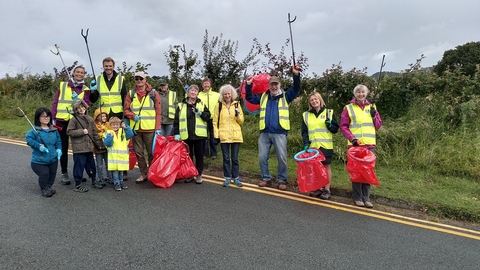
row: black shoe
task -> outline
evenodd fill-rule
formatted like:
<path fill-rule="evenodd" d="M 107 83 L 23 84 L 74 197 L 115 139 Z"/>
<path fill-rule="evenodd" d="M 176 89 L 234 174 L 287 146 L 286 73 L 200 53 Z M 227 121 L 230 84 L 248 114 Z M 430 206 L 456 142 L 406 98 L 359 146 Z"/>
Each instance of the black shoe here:
<path fill-rule="evenodd" d="M 42 193 L 42 196 L 47 197 L 51 197 L 52 195 L 51 190 L 50 192 L 50 188 L 46 187 L 41 189 Z"/>
<path fill-rule="evenodd" d="M 51 186 L 47 188 L 50 190 L 50 191 L 52 195 L 56 193 L 56 191 L 54 188 L 53 190 Z"/>
<path fill-rule="evenodd" d="M 102 189 L 103 187 L 104 186 L 99 183 L 95 181 L 92 181 L 91 185 L 93 188 Z"/>

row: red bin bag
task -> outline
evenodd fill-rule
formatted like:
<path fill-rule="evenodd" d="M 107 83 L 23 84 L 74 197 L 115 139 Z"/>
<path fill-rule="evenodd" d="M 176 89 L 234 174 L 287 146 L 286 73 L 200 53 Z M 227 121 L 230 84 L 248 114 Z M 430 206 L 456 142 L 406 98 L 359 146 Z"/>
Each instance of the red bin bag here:
<path fill-rule="evenodd" d="M 298 152 L 294 157 L 297 164 L 297 181 L 300 192 L 304 193 L 314 191 L 322 188 L 329 183 L 327 171 L 321 161 L 326 160 L 322 152 L 316 149 L 311 149 L 307 151 L 309 152 L 304 151 Z"/>
<path fill-rule="evenodd" d="M 149 169 L 148 174 L 148 178 L 151 182 L 157 186 L 164 188 L 170 188 L 174 183 L 178 172 L 180 168 L 180 164 L 182 159 L 185 152 L 184 142 L 172 140 L 167 143 L 163 150 L 157 158 L 152 163 Z"/>
<path fill-rule="evenodd" d="M 347 150 L 347 163 L 346 168 L 350 176 L 350 181 L 352 182 L 369 184 L 379 186 L 379 182 L 374 172 L 374 170 L 376 163 L 376 155 L 371 151 L 366 148 L 362 147 L 352 147 Z"/>

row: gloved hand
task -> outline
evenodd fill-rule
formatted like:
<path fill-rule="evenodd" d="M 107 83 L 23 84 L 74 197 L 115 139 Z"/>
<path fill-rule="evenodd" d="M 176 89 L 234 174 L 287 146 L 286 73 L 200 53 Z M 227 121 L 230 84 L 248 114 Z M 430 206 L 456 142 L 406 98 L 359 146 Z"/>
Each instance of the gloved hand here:
<path fill-rule="evenodd" d="M 214 138 L 214 144 L 217 145 L 220 143 L 220 139 L 218 138 Z"/>
<path fill-rule="evenodd" d="M 163 136 L 163 134 L 162 130 L 155 130 L 155 135 L 159 135 Z"/>
<path fill-rule="evenodd" d="M 236 108 L 235 111 L 235 117 L 238 117 L 240 113 L 240 109 L 238 108 Z"/>
<path fill-rule="evenodd" d="M 352 146 L 359 146 L 360 145 L 360 141 L 356 139 L 354 139 L 350 142 L 354 145 Z"/>
<path fill-rule="evenodd" d="M 90 83 L 90 90 L 92 91 L 96 91 L 97 89 L 97 87 L 96 80 L 92 80 Z"/>
<path fill-rule="evenodd" d="M 55 121 L 56 120 L 52 119 L 52 125 L 55 125 Z"/>
<path fill-rule="evenodd" d="M 194 113 L 199 117 L 202 115 L 202 111 L 198 110 L 198 108 L 194 107 Z"/>
<path fill-rule="evenodd" d="M 44 153 L 49 153 L 48 147 L 47 149 L 44 145 L 41 145 L 39 148 L 40 151 Z"/>
<path fill-rule="evenodd" d="M 78 100 L 78 94 L 75 92 L 73 92 L 71 97 L 73 101 L 74 100 Z"/>
<path fill-rule="evenodd" d="M 57 155 L 57 159 L 58 157 L 59 161 L 62 155 L 62 150 L 61 149 L 57 149 L 56 151 Z"/>
<path fill-rule="evenodd" d="M 185 91 L 187 91 L 189 87 L 189 85 L 185 85 L 184 87 Z"/>
<path fill-rule="evenodd" d="M 105 146 L 110 147 L 113 145 L 113 136 L 109 133 L 107 133 L 106 136 L 103 141 Z"/>
<path fill-rule="evenodd" d="M 373 119 L 376 115 L 376 111 L 377 112 L 375 108 L 372 106 L 370 110 L 370 114 Z"/>
<path fill-rule="evenodd" d="M 134 120 L 136 122 L 138 122 L 139 121 L 141 117 L 139 115 L 135 115 Z"/>
<path fill-rule="evenodd" d="M 308 152 L 309 146 L 310 145 L 305 145 L 303 150 L 306 152 Z"/>
<path fill-rule="evenodd" d="M 177 134 L 174 136 L 174 140 L 176 141 L 180 141 L 180 136 L 181 135 Z"/>
<path fill-rule="evenodd" d="M 325 121 L 326 127 L 329 129 L 331 126 L 331 119 L 328 119 L 328 117 Z"/>

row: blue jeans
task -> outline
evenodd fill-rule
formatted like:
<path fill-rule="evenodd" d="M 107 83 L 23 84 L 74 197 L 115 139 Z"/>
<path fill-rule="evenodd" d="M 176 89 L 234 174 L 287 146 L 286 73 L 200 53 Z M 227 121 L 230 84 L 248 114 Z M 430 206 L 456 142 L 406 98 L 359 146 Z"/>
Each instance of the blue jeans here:
<path fill-rule="evenodd" d="M 287 160 L 287 136 L 283 134 L 271 133 L 261 133 L 258 140 L 259 154 L 259 164 L 262 176 L 262 180 L 269 181 L 271 180 L 271 175 L 269 171 L 269 167 L 268 162 L 270 150 L 272 145 L 273 145 L 277 157 L 278 165 L 277 178 L 278 182 L 287 182 L 288 175 Z"/>
<path fill-rule="evenodd" d="M 111 171 L 109 172 L 113 174 L 113 180 L 115 185 L 117 184 L 121 184 L 123 181 L 123 172 L 121 171 Z"/>
<path fill-rule="evenodd" d="M 162 124 L 161 127 L 162 125 L 163 136 L 174 136 L 173 131 L 173 124 Z"/>
<path fill-rule="evenodd" d="M 224 177 L 227 178 L 235 179 L 240 176 L 239 175 L 239 166 L 238 155 L 240 143 L 222 143 L 220 144 L 223 156 L 223 169 Z"/>
<path fill-rule="evenodd" d="M 110 171 L 108 171 L 108 153 L 106 152 L 104 153 L 95 153 L 96 166 L 97 172 L 97 179 L 100 180 L 104 179 L 103 174 L 103 168 L 105 168 L 107 177 L 108 179 L 112 179 L 112 175 Z"/>

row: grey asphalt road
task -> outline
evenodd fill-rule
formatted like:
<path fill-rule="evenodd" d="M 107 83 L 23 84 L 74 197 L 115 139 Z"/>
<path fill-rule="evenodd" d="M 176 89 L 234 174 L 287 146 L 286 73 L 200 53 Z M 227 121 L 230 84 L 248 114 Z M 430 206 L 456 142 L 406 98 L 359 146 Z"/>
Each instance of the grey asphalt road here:
<path fill-rule="evenodd" d="M 30 167 L 30 148 L 0 141 L 0 269 L 321 269 L 478 269 L 480 264 L 480 244 L 479 240 L 394 222 L 237 188 L 224 188 L 215 183 L 207 182 L 202 185 L 179 183 L 168 189 L 157 188 L 152 183 L 136 184 L 131 180 L 126 182 L 130 188 L 116 193 L 111 185 L 101 190 L 91 189 L 87 194 L 73 193 L 73 186 L 54 185 L 58 193 L 51 198 L 41 197 L 35 174 Z M 135 180 L 139 173 L 137 168 L 130 172 L 130 178 Z"/>

